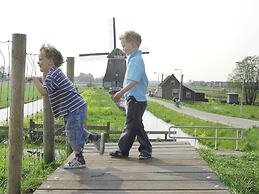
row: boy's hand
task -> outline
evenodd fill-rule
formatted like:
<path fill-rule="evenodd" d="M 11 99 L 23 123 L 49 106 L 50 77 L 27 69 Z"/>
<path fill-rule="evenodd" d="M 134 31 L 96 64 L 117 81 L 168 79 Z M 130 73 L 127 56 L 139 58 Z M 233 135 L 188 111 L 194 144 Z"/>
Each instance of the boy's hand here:
<path fill-rule="evenodd" d="M 117 102 L 122 98 L 123 94 L 121 91 L 116 92 L 113 96 L 113 100 L 116 102 Z"/>
<path fill-rule="evenodd" d="M 32 77 L 32 80 L 35 81 L 40 81 L 38 82 L 43 83 L 43 81 L 42 77 Z"/>
<path fill-rule="evenodd" d="M 32 81 L 32 77 L 25 77 L 25 81 L 27 82 L 31 82 Z"/>
<path fill-rule="evenodd" d="M 43 81 L 42 77 L 32 77 L 32 81 L 33 80 L 35 85 L 37 89 L 40 93 L 42 96 L 47 96 L 48 95 L 48 91 L 47 90 L 43 85 Z"/>

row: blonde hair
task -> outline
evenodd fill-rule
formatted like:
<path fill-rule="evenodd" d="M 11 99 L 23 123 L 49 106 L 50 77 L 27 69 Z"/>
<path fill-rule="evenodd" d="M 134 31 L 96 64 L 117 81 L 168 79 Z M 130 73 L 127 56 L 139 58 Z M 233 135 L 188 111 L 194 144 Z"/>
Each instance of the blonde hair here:
<path fill-rule="evenodd" d="M 62 56 L 61 52 L 54 47 L 54 46 L 47 44 L 43 44 L 40 49 L 40 52 L 44 51 L 45 53 L 46 58 L 50 59 L 50 57 L 53 61 L 55 66 L 57 67 L 61 66 L 64 62 L 63 56 Z"/>
<path fill-rule="evenodd" d="M 140 35 L 134 31 L 127 31 L 125 32 L 119 37 L 121 41 L 123 39 L 127 41 L 125 42 L 130 42 L 134 44 L 138 49 L 140 45 L 142 41 L 142 40 Z"/>

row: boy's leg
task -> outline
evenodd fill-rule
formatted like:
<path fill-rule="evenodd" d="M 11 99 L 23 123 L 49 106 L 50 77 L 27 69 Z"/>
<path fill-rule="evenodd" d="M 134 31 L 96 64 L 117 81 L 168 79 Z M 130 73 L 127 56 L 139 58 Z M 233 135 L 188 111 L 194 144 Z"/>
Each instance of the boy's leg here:
<path fill-rule="evenodd" d="M 85 106 L 83 106 L 72 112 L 70 112 L 64 117 L 65 121 L 65 125 L 67 136 L 68 141 L 71 147 L 75 153 L 81 153 L 75 155 L 75 158 L 66 164 L 65 164 L 64 168 L 80 168 L 85 167 L 85 161 L 83 156 L 82 153 L 84 147 L 85 141 L 84 135 L 85 135 L 84 127 L 85 115 Z"/>
<path fill-rule="evenodd" d="M 98 134 L 94 134 L 86 130 L 85 129 L 85 133 L 86 143 L 90 142 L 89 141 L 93 142 L 93 143 L 95 147 L 101 155 L 102 154 L 104 153 L 105 145 L 105 140 L 104 133 Z"/>
<path fill-rule="evenodd" d="M 137 128 L 139 120 L 138 122 L 138 104 L 134 98 L 130 98 L 127 102 L 127 106 L 126 121 L 126 127 L 120 137 L 118 144 L 118 150 L 110 153 L 110 155 L 114 157 L 118 157 L 122 158 L 123 157 L 127 157 L 136 137 L 138 128 Z"/>
<path fill-rule="evenodd" d="M 146 159 L 151 157 L 152 155 L 152 146 L 147 135 L 146 131 L 144 129 L 143 120 L 142 118 L 146 108 L 147 104 L 146 102 L 140 102 L 139 105 L 139 118 L 138 129 L 137 138 L 140 144 L 139 148 L 138 149 L 140 153 L 139 158 L 140 159 L 146 158 Z"/>
<path fill-rule="evenodd" d="M 93 134 L 84 128 L 85 126 L 85 122 L 87 119 L 87 105 L 86 105 L 81 108 L 85 110 L 84 113 L 83 115 L 82 113 L 82 117 L 81 120 L 83 120 L 83 128 L 82 135 L 85 141 L 85 143 L 89 143 L 87 142 L 92 141 L 94 144 L 96 148 L 99 152 L 101 154 L 103 154 L 104 150 L 104 141 L 101 141 L 101 134 Z"/>
<path fill-rule="evenodd" d="M 146 131 L 143 129 L 141 129 L 138 134 L 137 136 L 138 142 L 139 140 L 140 145 L 138 149 L 140 153 L 139 158 L 141 160 L 148 159 L 152 157 L 152 146 L 147 135 Z"/>
<path fill-rule="evenodd" d="M 142 128 L 141 126 L 138 135 L 137 133 L 137 138 L 140 144 L 139 148 L 138 149 L 139 152 L 145 154 L 150 155 L 151 157 L 152 153 L 152 146 L 145 130 L 144 131 L 144 127 L 142 123 Z"/>

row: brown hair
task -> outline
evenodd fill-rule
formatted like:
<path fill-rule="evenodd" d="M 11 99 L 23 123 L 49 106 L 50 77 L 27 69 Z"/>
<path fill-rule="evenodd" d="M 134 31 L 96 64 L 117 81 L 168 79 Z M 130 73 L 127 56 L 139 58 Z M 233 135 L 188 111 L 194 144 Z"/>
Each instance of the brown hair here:
<path fill-rule="evenodd" d="M 61 66 L 64 62 L 63 56 L 62 55 L 59 50 L 58 50 L 54 47 L 48 44 L 43 44 L 40 49 L 40 52 L 43 51 L 45 52 L 45 56 L 49 59 L 51 58 L 53 61 L 55 66 L 57 67 Z"/>

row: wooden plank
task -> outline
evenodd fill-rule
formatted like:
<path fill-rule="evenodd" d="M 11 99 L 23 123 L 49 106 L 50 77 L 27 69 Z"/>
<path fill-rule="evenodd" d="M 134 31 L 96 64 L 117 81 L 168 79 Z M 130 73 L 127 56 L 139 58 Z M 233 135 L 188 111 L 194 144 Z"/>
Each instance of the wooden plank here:
<path fill-rule="evenodd" d="M 192 159 L 180 157 L 174 157 L 174 158 L 167 155 L 163 155 L 166 156 L 162 159 L 157 157 L 158 156 L 152 156 L 154 157 L 147 161 L 139 161 L 137 156 L 133 158 L 134 157 L 131 157 L 127 159 L 119 160 L 121 159 L 115 159 L 112 157 L 99 157 L 97 156 L 94 158 L 87 157 L 86 162 L 88 167 L 89 166 L 94 166 L 105 165 L 105 166 L 110 164 L 122 166 L 120 165 L 130 165 L 134 166 L 138 165 L 140 166 L 149 165 L 164 166 L 169 164 L 172 165 L 197 165 L 201 166 L 206 165 L 208 164 L 203 160 L 198 159 L 200 158 L 192 158 Z"/>
<path fill-rule="evenodd" d="M 147 194 L 145 193 L 152 194 L 228 194 L 230 193 L 226 190 L 183 190 L 162 190 L 164 191 L 158 190 L 143 190 L 145 191 L 137 190 L 138 191 L 134 190 L 110 190 L 51 190 L 37 190 L 37 191 L 33 193 L 38 194 L 43 194 L 47 193 L 58 194 L 62 193 L 63 194 L 80 194 L 84 193 L 95 194 L 126 194 L 124 193 L 131 194 Z"/>
<path fill-rule="evenodd" d="M 193 154 L 197 155 L 196 150 L 192 148 L 178 148 L 180 149 L 174 148 L 162 148 L 158 149 L 154 149 L 153 148 L 152 153 L 160 154 L 164 153 L 175 154 L 173 153 L 177 154 L 181 154 L 180 153 L 185 155 L 188 154 Z M 83 152 L 88 153 L 93 153 L 97 152 L 96 148 L 87 148 L 83 150 L 85 151 Z M 115 148 L 109 148 L 105 147 L 105 153 L 107 153 L 107 154 L 111 152 L 112 151 L 118 150 Z M 133 149 L 128 153 L 133 154 L 139 154 L 139 151 L 137 149 Z"/>
<path fill-rule="evenodd" d="M 204 180 L 202 181 L 211 180 L 219 180 L 215 173 L 208 172 L 200 173 L 152 173 L 154 172 L 148 173 L 140 173 L 118 172 L 109 173 L 99 172 L 95 172 L 89 171 L 86 173 L 81 173 L 81 171 L 75 172 L 76 171 L 65 170 L 61 170 L 60 168 L 59 172 L 57 172 L 49 177 L 48 180 L 72 180 L 91 181 L 96 180 L 94 181 L 103 180 L 101 181 L 108 180 L 120 180 L 131 181 L 135 180 L 138 181 L 143 180 L 149 181 L 149 180 L 153 181 L 158 180 L 170 180 L 174 181 L 189 180 Z M 81 176 L 75 176 L 75 174 L 79 175 Z"/>
<path fill-rule="evenodd" d="M 162 148 L 160 149 L 154 149 L 153 148 L 152 153 L 160 154 L 165 153 L 170 153 L 168 154 L 173 153 L 171 154 L 175 153 L 179 153 L 177 154 L 182 153 L 182 154 L 191 153 L 196 154 L 196 150 L 191 148 L 174 149 L 166 148 Z M 105 152 L 108 153 L 112 151 L 114 151 L 118 149 L 110 148 L 105 148 Z M 87 148 L 89 149 L 85 149 L 84 152 L 94 152 L 95 150 L 95 148 Z M 133 153 L 139 153 L 139 151 L 137 150 L 130 150 L 131 155 Z"/>
<path fill-rule="evenodd" d="M 115 166 L 96 166 L 96 168 L 87 167 L 85 171 L 86 174 L 88 170 L 90 170 L 94 172 L 98 172 L 102 171 L 106 173 L 110 173 L 117 172 L 118 170 L 121 172 L 128 172 L 133 173 L 142 172 L 146 172 L 165 173 L 171 172 L 178 173 L 195 173 L 212 172 L 212 170 L 207 166 L 170 166 L 172 165 L 164 166 L 153 166 L 149 165 L 151 166 L 147 166 L 147 168 L 143 168 L 143 166 L 134 166 L 134 168 L 130 166 L 119 166 L 121 167 Z"/>
<path fill-rule="evenodd" d="M 154 152 L 152 157 L 155 158 L 162 160 L 164 160 L 168 159 L 169 161 L 184 160 L 202 160 L 202 158 L 196 153 L 173 153 L 173 152 L 169 154 L 163 154 L 155 153 Z M 84 153 L 86 160 L 112 160 L 110 161 L 118 160 L 122 161 L 120 160 L 138 161 L 138 157 L 139 153 L 137 152 L 131 152 L 128 158 L 126 159 L 122 159 L 111 157 L 107 152 L 103 155 L 100 156 L 98 152 L 93 152 L 95 153 L 86 152 L 88 153 Z M 148 162 L 150 161 L 146 161 L 144 162 Z M 72 158 L 73 157 L 69 158 L 72 159 Z"/>
<path fill-rule="evenodd" d="M 50 189 L 54 190 L 59 189 L 81 189 L 85 190 L 92 189 L 100 190 L 119 189 L 126 190 L 124 189 L 131 190 L 135 190 L 139 189 L 144 190 L 150 190 L 154 189 L 167 190 L 173 189 L 174 190 L 182 189 L 191 190 L 189 189 L 195 190 L 199 189 L 200 190 L 204 189 L 207 190 L 226 190 L 225 186 L 217 181 L 192 181 L 155 181 L 126 181 L 122 180 L 115 180 L 111 181 L 109 180 L 102 181 L 89 181 L 61 180 L 63 181 L 49 180 L 45 181 L 40 187 L 39 189 Z"/>
<path fill-rule="evenodd" d="M 104 155 L 99 155 L 91 143 L 86 147 L 84 155 L 86 159 L 87 167 L 83 169 L 66 170 L 61 167 L 56 170 L 39 188 L 35 193 L 73 193 L 148 193 L 176 193 L 205 194 L 220 193 L 224 194 L 229 193 L 224 184 L 222 184 L 217 176 L 197 153 L 195 149 L 189 145 L 184 143 L 178 144 L 174 142 L 165 142 L 153 144 L 153 158 L 145 161 L 138 160 L 138 145 L 134 144 L 129 158 L 123 159 L 113 158 L 109 156 L 108 152 L 116 149 L 117 144 L 110 144 L 106 145 L 106 150 Z M 71 155 L 68 160 L 72 159 L 74 155 Z"/>
<path fill-rule="evenodd" d="M 185 145 L 190 145 L 190 143 L 186 141 L 178 141 L 174 142 L 173 141 L 169 142 L 152 142 L 152 146 L 155 147 L 157 145 L 163 145 L 161 146 L 168 145 L 177 145 L 175 146 L 180 145 L 178 146 Z M 117 143 L 107 143 L 104 145 L 108 146 L 112 146 L 116 147 L 117 145 Z M 138 142 L 134 142 L 133 146 L 139 145 L 139 144 Z"/>
<path fill-rule="evenodd" d="M 194 155 L 172 155 L 174 154 L 168 155 L 157 155 L 153 156 L 150 160 L 144 161 L 139 161 L 138 156 L 139 155 L 133 155 L 129 157 L 126 159 L 121 159 L 112 157 L 108 155 L 106 156 L 99 156 L 99 154 L 93 155 L 85 154 L 85 159 L 88 161 L 97 161 L 95 160 L 101 161 L 105 161 L 110 162 L 115 161 L 117 160 L 122 162 L 123 161 L 128 162 L 132 161 L 134 162 L 151 163 L 157 160 L 165 162 L 170 162 L 168 163 L 175 162 L 184 160 L 187 161 L 199 161 L 204 163 L 207 164 L 206 162 L 201 160 L 201 157 L 198 157 Z"/>

